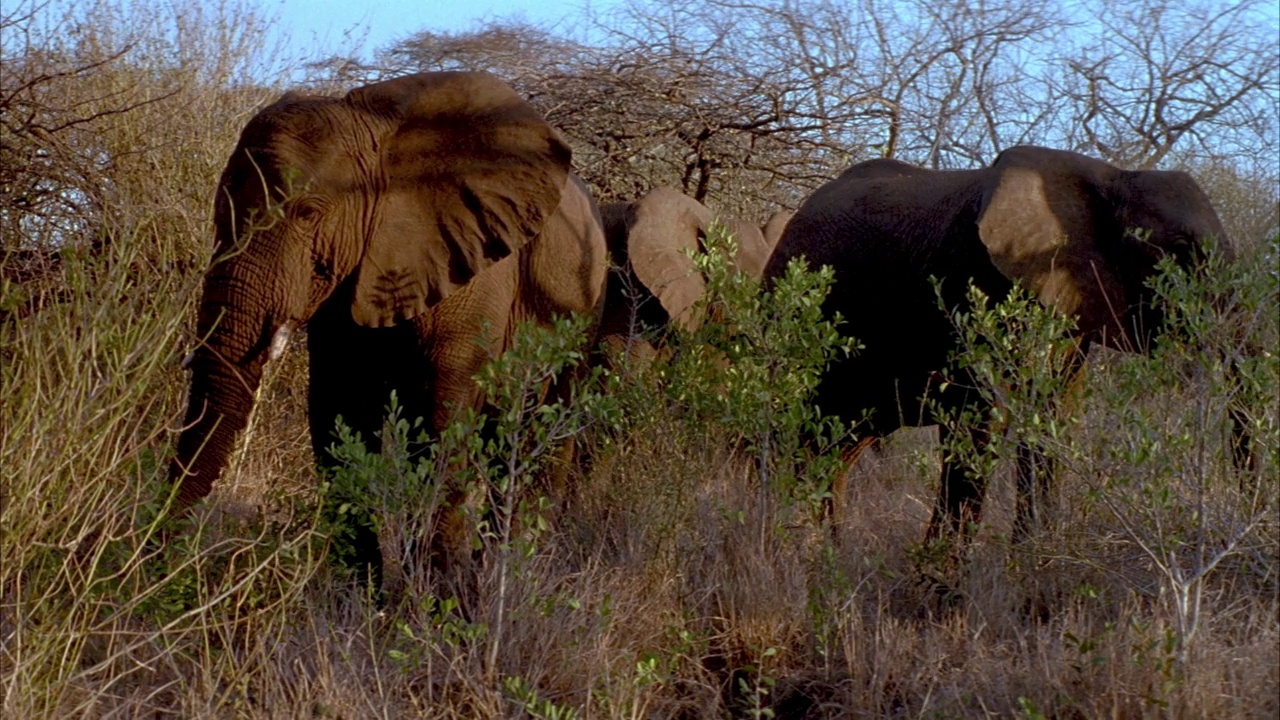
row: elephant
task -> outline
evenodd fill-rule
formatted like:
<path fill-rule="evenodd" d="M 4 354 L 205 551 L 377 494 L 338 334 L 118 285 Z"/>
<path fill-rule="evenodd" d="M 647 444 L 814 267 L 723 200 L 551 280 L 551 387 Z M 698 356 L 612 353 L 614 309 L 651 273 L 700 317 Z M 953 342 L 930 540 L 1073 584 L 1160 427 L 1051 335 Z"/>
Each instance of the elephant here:
<path fill-rule="evenodd" d="M 863 343 L 863 351 L 833 363 L 825 372 L 817 392 L 821 409 L 855 425 L 858 444 L 847 457 L 851 465 L 865 445 L 903 426 L 932 425 L 938 421 L 928 398 L 947 408 L 976 405 L 956 383 L 940 389 L 939 377 L 957 343 L 956 332 L 937 295 L 948 308 L 963 308 L 969 281 L 998 303 L 1018 280 L 1038 299 L 1075 319 L 1080 363 L 1093 342 L 1124 350 L 1148 349 L 1163 322 L 1145 283 L 1166 254 L 1188 268 L 1202 258 L 1209 239 L 1228 240 L 1208 197 L 1187 173 L 1168 171 L 1129 171 L 1074 152 L 1020 145 L 1002 151 L 988 168 L 937 172 L 884 158 L 858 163 L 808 196 L 794 216 L 765 268 L 766 282 L 782 274 L 790 261 L 801 257 L 811 267 L 832 266 L 836 280 L 823 308 L 828 315 L 838 311 L 846 321 L 841 329 Z M 971 468 L 944 461 L 939 493 L 933 508 L 928 537 L 963 536 L 980 520 L 986 480 Z M 1018 509 L 1013 536 L 1022 537 L 1038 523 L 1036 508 L 1048 500 L 1051 470 L 1042 452 L 1023 447 L 1017 462 Z M 843 477 L 833 489 L 837 512 L 845 491 Z M 982 443 L 986 430 L 979 426 L 973 437 Z M 941 281 L 936 292 L 931 277 Z"/>
<path fill-rule="evenodd" d="M 196 320 L 199 344 L 187 359 L 191 380 L 185 420 L 169 475 L 178 483 L 176 505 L 184 510 L 208 494 L 224 469 L 238 433 L 246 426 L 266 363 L 284 352 L 291 332 L 306 326 L 310 367 L 308 410 L 313 449 L 322 468 L 334 463 L 328 451 L 339 415 L 368 444 L 378 437 L 392 390 L 406 418 L 422 417 L 428 432 L 439 432 L 461 411 L 482 407 L 483 400 L 472 378 L 484 362 L 507 347 L 517 324 L 529 321 L 549 325 L 554 317 L 583 312 L 598 322 L 608 268 L 600 214 L 584 184 L 571 172 L 571 152 L 561 135 L 509 87 L 487 72 L 440 72 L 409 75 L 356 88 L 339 98 L 287 93 L 247 123 L 216 187 L 214 257 L 205 277 Z M 382 557 L 371 529 L 356 529 L 355 565 L 379 577 Z M 460 510 L 439 522 L 452 528 L 461 519 Z M 446 503 L 458 504 L 461 490 L 451 487 Z"/>
<path fill-rule="evenodd" d="M 692 330 L 702 322 L 697 305 L 707 285 L 689 253 L 704 248 L 703 241 L 715 214 L 696 200 L 669 186 L 659 186 L 635 201 L 605 204 L 601 209 L 607 242 L 615 271 L 610 276 L 600 333 L 602 344 L 616 350 L 625 345 L 642 356 L 653 351 L 646 343 L 637 344 L 634 336 L 640 327 L 661 328 L 671 322 Z M 758 279 L 791 214 L 781 210 L 770 217 L 763 226 L 735 218 L 721 221 L 737 240 L 738 250 L 733 260 L 736 270 Z"/>

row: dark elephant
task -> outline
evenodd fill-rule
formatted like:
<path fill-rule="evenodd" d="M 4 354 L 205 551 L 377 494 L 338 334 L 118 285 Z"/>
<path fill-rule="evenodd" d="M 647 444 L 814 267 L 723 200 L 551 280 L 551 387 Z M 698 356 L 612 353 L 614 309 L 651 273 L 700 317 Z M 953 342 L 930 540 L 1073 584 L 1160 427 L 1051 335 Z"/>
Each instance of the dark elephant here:
<path fill-rule="evenodd" d="M 902 427 L 935 423 L 927 397 L 952 408 L 970 401 L 957 387 L 939 393 L 938 377 L 956 343 L 954 327 L 939 305 L 930 277 L 940 279 L 942 300 L 948 308 L 962 307 L 970 280 L 996 302 L 1005 297 L 1017 279 L 1042 301 L 1076 318 L 1082 356 L 1095 341 L 1126 350 L 1147 348 L 1162 323 L 1146 285 L 1161 257 L 1172 255 L 1185 266 L 1195 263 L 1210 238 L 1225 239 L 1223 228 L 1205 193 L 1183 172 L 1128 171 L 1076 153 L 1026 146 L 1004 150 L 989 168 L 963 171 L 931 171 L 884 158 L 857 164 L 813 193 L 797 212 L 766 267 L 766 279 L 780 275 L 789 261 L 803 256 L 811 267 L 832 266 L 837 280 L 824 306 L 847 319 L 842 329 L 866 347 L 855 356 L 832 364 L 816 394 L 823 409 L 851 422 L 867 418 L 858 428 L 864 442 Z M 962 531 L 980 519 L 986 480 L 968 468 L 945 463 L 929 535 Z M 1018 462 L 1019 513 L 1015 532 L 1019 534 L 1032 525 L 1049 476 L 1043 457 L 1027 448 Z"/>
<path fill-rule="evenodd" d="M 715 214 L 701 203 L 671 187 L 660 186 L 635 201 L 606 204 L 602 209 L 605 233 L 615 271 L 610 274 L 601 329 L 602 343 L 611 346 L 632 345 L 632 352 L 647 354 L 651 349 L 634 338 L 640 328 L 662 328 L 672 321 L 692 330 L 702 321 L 696 305 L 706 291 L 706 282 L 689 253 L 705 250 L 705 238 Z M 733 263 L 737 270 L 758 279 L 791 214 L 785 211 L 774 214 L 763 226 L 739 219 L 722 219 L 724 226 L 737 239 L 738 249 Z"/>
<path fill-rule="evenodd" d="M 215 245 L 196 319 L 200 344 L 188 358 L 192 374 L 186 421 L 170 475 L 180 481 L 178 504 L 188 507 L 209 493 L 249 417 L 265 364 L 285 349 L 290 331 L 306 325 L 310 360 L 309 417 L 314 449 L 322 465 L 332 461 L 327 452 L 338 415 L 368 443 L 379 435 L 390 393 L 395 390 L 406 418 L 424 417 L 428 431 L 439 431 L 460 411 L 484 402 L 472 379 L 482 363 L 505 348 L 517 323 L 530 320 L 546 324 L 557 314 L 601 312 L 607 261 L 599 214 L 584 185 L 570 172 L 571 152 L 557 131 L 501 81 L 485 73 L 442 72 L 411 75 L 358 88 L 341 98 L 288 94 L 250 119 L 220 179 L 215 204 Z M 360 532 L 355 547 L 361 566 L 380 568 L 376 536 Z"/>

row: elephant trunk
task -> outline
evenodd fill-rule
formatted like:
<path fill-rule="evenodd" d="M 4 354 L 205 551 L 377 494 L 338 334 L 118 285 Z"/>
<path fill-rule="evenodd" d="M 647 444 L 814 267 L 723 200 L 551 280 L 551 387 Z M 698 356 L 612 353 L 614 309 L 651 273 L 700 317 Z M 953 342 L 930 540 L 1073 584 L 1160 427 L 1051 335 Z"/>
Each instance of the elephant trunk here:
<path fill-rule="evenodd" d="M 183 431 L 178 441 L 177 454 L 170 468 L 170 479 L 179 483 L 178 505 L 182 508 L 190 507 L 208 494 L 228 463 L 238 435 L 247 425 L 266 362 L 284 350 L 292 323 L 277 323 L 269 312 L 255 312 L 247 308 L 263 307 L 247 296 L 246 285 L 224 277 L 211 276 L 207 279 L 199 311 L 198 327 L 201 337 L 208 338 L 183 362 L 193 371 Z"/>
<path fill-rule="evenodd" d="M 178 504 L 183 508 L 193 505 L 209 493 L 228 462 L 237 436 L 247 423 L 261 377 L 264 362 L 260 360 L 245 366 L 233 366 L 216 357 L 205 361 L 197 356 L 183 431 L 178 442 L 177 454 L 171 467 L 170 477 L 179 481 Z M 198 355 L 207 354 L 198 350 Z"/>

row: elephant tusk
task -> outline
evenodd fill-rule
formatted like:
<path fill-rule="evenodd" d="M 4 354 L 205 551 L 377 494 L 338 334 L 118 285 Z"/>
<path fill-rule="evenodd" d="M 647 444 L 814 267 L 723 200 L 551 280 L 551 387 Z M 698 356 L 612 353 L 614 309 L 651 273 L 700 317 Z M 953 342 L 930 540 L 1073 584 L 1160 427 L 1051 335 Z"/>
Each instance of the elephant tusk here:
<path fill-rule="evenodd" d="M 192 350 L 184 356 L 180 362 L 180 368 L 185 369 L 189 368 L 194 360 L 196 354 L 196 350 Z"/>
<path fill-rule="evenodd" d="M 287 348 L 291 333 L 293 328 L 291 323 L 284 323 L 273 334 L 269 348 L 268 359 L 274 361 L 283 355 Z"/>

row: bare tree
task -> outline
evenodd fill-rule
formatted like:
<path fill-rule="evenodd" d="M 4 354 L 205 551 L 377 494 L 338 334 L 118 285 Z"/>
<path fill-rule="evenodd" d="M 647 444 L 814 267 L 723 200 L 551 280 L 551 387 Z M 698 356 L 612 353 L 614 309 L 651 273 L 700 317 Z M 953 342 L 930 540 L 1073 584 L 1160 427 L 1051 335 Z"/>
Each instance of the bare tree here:
<path fill-rule="evenodd" d="M 558 38 L 528 25 L 490 25 L 465 34 L 422 33 L 387 50 L 378 64 L 387 71 L 480 67 L 500 74 L 529 97 L 574 141 L 581 172 L 598 188 L 602 198 L 635 197 L 657 184 L 673 184 L 697 199 L 750 215 L 781 205 L 794 206 L 809 191 L 854 161 L 876 156 L 895 156 L 936 166 L 957 166 L 990 160 L 1009 137 L 1025 138 L 1039 121 L 1011 49 L 1040 39 L 1056 21 L 1045 3 L 960 4 L 939 11 L 923 0 L 893 4 L 875 0 L 791 0 L 758 3 L 714 0 L 694 6 L 653 0 L 633 3 L 599 28 L 602 41 L 591 46 Z"/>
<path fill-rule="evenodd" d="M 674 185 L 711 206 L 748 218 L 800 202 L 806 194 L 853 162 L 874 157 L 893 157 L 935 168 L 975 167 L 990 162 L 1006 146 L 1029 143 L 1076 149 L 1133 168 L 1211 162 L 1217 173 L 1234 163 L 1241 178 L 1276 178 L 1280 163 L 1274 97 L 1280 90 L 1275 19 L 1260 12 L 1261 0 L 1220 7 L 1193 0 L 1085 0 L 1069 9 L 1047 0 L 962 0 L 941 4 L 924 0 L 707 0 L 695 5 L 664 0 L 634 0 L 620 11 L 599 19 L 588 39 L 570 39 L 525 23 L 492 23 L 464 33 L 420 33 L 383 50 L 372 67 L 342 61 L 329 75 L 363 79 L 415 70 L 462 68 L 492 70 L 528 97 L 571 139 L 578 169 L 603 199 L 633 198 L 660 184 Z"/>
<path fill-rule="evenodd" d="M 888 126 L 881 154 L 933 167 L 966 167 L 987 162 L 1004 147 L 1032 136 L 1047 116 L 1045 105 L 1031 86 L 1034 49 L 1066 24 L 1047 2 L 885 2 L 881 0 L 863 0 L 859 9 L 871 27 L 868 74 L 882 95 L 888 114 Z"/>
<path fill-rule="evenodd" d="M 252 75 L 262 68 L 230 60 L 249 57 L 260 46 L 263 21 L 249 10 L 229 2 L 216 12 L 235 13 L 241 20 L 234 30 L 224 24 L 206 23 L 212 13 L 195 2 L 175 2 L 160 14 L 148 3 L 125 0 L 98 0 L 86 3 L 28 0 L 0 5 L 0 187 L 0 241 L 5 249 L 48 250 L 89 237 L 103 239 L 106 208 L 117 214 L 129 204 L 108 201 L 122 193 L 135 199 L 153 198 L 160 184 L 150 163 L 152 152 L 195 153 L 196 138 L 175 138 L 171 127 L 177 115 L 197 115 L 204 106 L 187 97 L 179 108 L 177 97 L 217 77 L 240 90 L 219 90 L 224 106 L 245 108 L 231 120 L 238 125 L 264 93 Z M 234 140 L 224 128 L 206 118 L 200 140 L 229 145 Z M 168 34 L 155 32 L 150 23 L 169 23 Z M 141 213 L 155 210 L 144 203 L 136 204 Z M 225 53 L 204 53 L 213 45 Z M 101 18 L 117 18 L 120 22 L 103 22 Z"/>
<path fill-rule="evenodd" d="M 730 51 L 725 28 L 712 26 L 679 10 L 662 15 L 635 11 L 626 30 L 612 30 L 603 44 L 590 48 L 527 26 L 491 26 L 463 35 L 423 33 L 392 48 L 383 57 L 383 66 L 395 72 L 407 70 L 465 68 L 492 70 L 514 85 L 568 135 L 575 148 L 578 171 L 596 187 L 602 199 L 633 198 L 660 184 L 674 184 L 701 201 L 716 195 L 762 200 L 780 184 L 790 191 L 797 173 L 778 164 L 798 156 L 782 138 L 810 134 L 819 121 L 797 113 L 791 86 L 751 67 Z"/>
<path fill-rule="evenodd" d="M 1093 8 L 1099 24 L 1068 62 L 1067 98 L 1074 104 L 1073 126 L 1065 133 L 1076 145 L 1121 165 L 1143 168 L 1158 167 L 1173 150 L 1205 156 L 1237 154 L 1242 158 L 1268 156 L 1274 169 L 1277 141 L 1275 98 L 1280 91 L 1280 54 L 1275 43 L 1280 29 L 1260 11 L 1265 3 L 1254 0 L 1228 4 L 1172 0 L 1100 0 Z"/>
<path fill-rule="evenodd" d="M 141 0 L 97 0 L 82 2 L 30 0 L 0 5 L 0 315 L 25 315 L 65 296 L 67 253 L 86 254 L 96 269 L 112 261 L 115 239 L 123 233 L 148 232 L 170 243 L 132 243 L 130 259 L 187 271 L 206 262 L 211 183 L 253 107 L 271 93 L 253 79 L 263 68 L 252 59 L 262 40 L 262 17 L 230 2 L 210 10 L 193 1 L 173 3 L 161 11 Z M 217 22 L 228 14 L 235 15 L 235 23 Z"/>
<path fill-rule="evenodd" d="M 0 65 L 0 230 L 5 248 L 10 251 L 41 249 L 82 232 L 86 218 L 97 217 L 109 180 L 105 177 L 104 158 L 96 145 L 91 128 L 96 121 L 114 114 L 125 113 L 147 100 L 119 98 L 114 90 L 100 88 L 91 78 L 124 57 L 132 47 L 130 41 L 89 58 L 51 40 L 51 31 L 38 26 L 47 3 L 20 4 L 0 17 L 0 34 L 5 39 Z M 72 85 L 89 90 L 71 94 L 68 90 Z"/>

